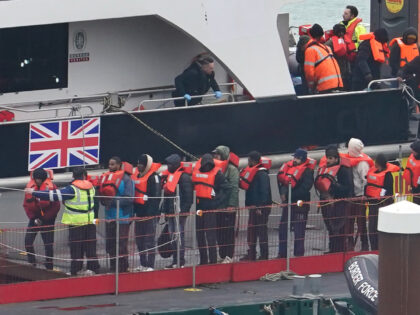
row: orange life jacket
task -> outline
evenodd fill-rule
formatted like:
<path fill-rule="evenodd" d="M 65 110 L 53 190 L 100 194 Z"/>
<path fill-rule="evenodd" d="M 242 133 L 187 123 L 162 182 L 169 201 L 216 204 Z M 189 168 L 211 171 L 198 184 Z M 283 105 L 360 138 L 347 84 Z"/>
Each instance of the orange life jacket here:
<path fill-rule="evenodd" d="M 293 166 L 293 160 L 283 164 L 279 170 L 277 177 L 278 181 L 282 184 L 286 186 L 290 183 L 292 188 L 294 188 L 302 176 L 304 172 L 307 168 L 314 170 L 316 165 L 316 161 L 308 157 L 305 162 L 297 166 Z"/>
<path fill-rule="evenodd" d="M 229 162 L 229 160 L 222 161 L 222 160 L 213 159 L 215 166 L 219 168 L 222 172 L 223 173 L 225 172 Z M 195 164 L 194 170 L 196 169 L 200 169 L 201 167 L 201 157 Z"/>
<path fill-rule="evenodd" d="M 358 157 L 353 157 L 348 154 L 348 153 L 340 153 L 340 156 L 348 159 L 350 162 L 351 167 L 353 167 L 357 166 L 360 162 L 364 161 L 368 163 L 370 168 L 374 167 L 374 162 L 369 156 L 364 153 L 360 153 L 362 154 Z"/>
<path fill-rule="evenodd" d="M 139 173 L 138 168 L 135 168 L 134 173 L 132 176 L 135 186 L 135 196 L 134 203 L 143 205 L 147 202 L 144 200 L 144 196 L 147 195 L 147 186 L 148 180 L 150 176 L 158 171 L 162 164 L 158 163 L 152 163 L 152 164 L 149 170 L 144 176 L 140 177 L 139 178 Z"/>
<path fill-rule="evenodd" d="M 248 190 L 256 174 L 259 170 L 264 170 L 268 171 L 271 167 L 272 162 L 271 159 L 266 158 L 262 157 L 259 164 L 256 165 L 252 167 L 248 166 L 241 171 L 240 173 L 240 177 L 239 186 L 241 189 Z"/>
<path fill-rule="evenodd" d="M 380 63 L 385 63 L 389 57 L 389 49 L 387 43 L 381 44 L 383 43 L 381 43 L 375 39 L 374 33 L 366 33 L 368 34 L 363 34 L 358 37 L 362 40 L 369 40 L 373 57 L 374 60 Z"/>
<path fill-rule="evenodd" d="M 360 18 L 358 18 L 346 28 L 346 33 L 344 36 L 344 40 L 346 44 L 348 53 L 347 58 L 350 61 L 354 61 L 356 54 L 357 48 L 353 39 L 354 32 L 357 26 L 363 20 Z"/>
<path fill-rule="evenodd" d="M 339 57 L 345 56 L 347 53 L 347 46 L 343 38 L 339 38 L 338 36 L 333 35 L 331 38 L 333 45 L 333 54 Z"/>
<path fill-rule="evenodd" d="M 133 167 L 130 163 L 126 162 L 122 162 L 120 170 L 113 172 L 109 171 L 102 174 L 100 182 L 100 186 L 99 190 L 101 195 L 106 196 L 116 196 L 117 192 L 125 173 L 131 176 L 133 172 Z"/>
<path fill-rule="evenodd" d="M 192 180 L 196 194 L 197 198 L 209 199 L 213 198 L 215 178 L 217 173 L 222 168 L 215 166 L 211 171 L 207 172 L 201 172 L 199 163 L 201 160 L 196 163 L 192 175 Z"/>
<path fill-rule="evenodd" d="M 412 154 L 411 154 L 408 159 L 406 167 L 403 174 L 403 178 L 405 179 L 407 184 L 414 188 L 415 188 L 419 187 L 420 177 L 420 160 L 415 159 L 414 155 Z"/>
<path fill-rule="evenodd" d="M 72 183 L 72 185 L 76 186 L 76 187 L 81 189 L 84 190 L 89 190 L 93 188 L 93 184 L 88 180 L 74 180 Z"/>
<path fill-rule="evenodd" d="M 96 175 L 89 175 L 88 173 L 87 178 L 87 180 L 92 183 L 92 184 L 94 187 L 98 187 L 100 185 L 101 177 L 102 176 Z"/>
<path fill-rule="evenodd" d="M 328 168 L 325 162 L 325 164 L 320 162 L 320 165 L 318 169 L 317 176 L 315 180 L 315 188 L 320 192 L 329 192 L 332 183 L 336 181 L 336 176 L 342 166 L 351 167 L 351 165 L 350 160 L 340 155 L 340 163 L 336 165 L 329 167 Z"/>
<path fill-rule="evenodd" d="M 401 37 L 397 38 L 392 39 L 389 46 L 392 47 L 396 42 L 400 48 L 400 67 L 404 67 L 406 63 L 412 61 L 415 57 L 419 56 L 419 51 L 417 43 L 414 43 L 410 45 L 405 44 L 402 39 Z"/>
<path fill-rule="evenodd" d="M 381 192 L 384 187 L 385 175 L 389 172 L 395 172 L 399 171 L 400 167 L 396 165 L 389 163 L 387 163 L 387 168 L 380 172 L 376 172 L 378 171 L 376 167 L 371 167 L 367 175 L 366 196 L 370 197 L 377 198 L 381 197 Z"/>

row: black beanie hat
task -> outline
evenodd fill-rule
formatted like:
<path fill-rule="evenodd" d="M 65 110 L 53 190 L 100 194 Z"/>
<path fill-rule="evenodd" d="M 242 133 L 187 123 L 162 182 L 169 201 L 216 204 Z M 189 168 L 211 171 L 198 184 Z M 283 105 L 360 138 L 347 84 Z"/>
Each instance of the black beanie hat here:
<path fill-rule="evenodd" d="M 374 35 L 376 40 L 382 43 L 384 43 L 388 42 L 388 33 L 386 29 L 382 28 L 381 28 L 374 31 Z"/>
<path fill-rule="evenodd" d="M 328 145 L 325 152 L 326 157 L 337 157 L 338 159 L 339 155 L 338 149 L 336 145 Z"/>
<path fill-rule="evenodd" d="M 417 153 L 420 153 L 420 140 L 417 140 L 411 144 L 410 147 L 411 149 Z"/>
<path fill-rule="evenodd" d="M 345 35 L 346 31 L 346 27 L 342 24 L 337 24 L 335 25 L 334 25 L 333 29 L 333 33 L 335 36 L 339 36 L 341 34 L 339 33 L 344 33 Z"/>
<path fill-rule="evenodd" d="M 46 171 L 42 168 L 38 168 L 34 170 L 32 175 L 34 179 L 40 179 L 43 183 L 47 178 L 48 176 Z"/>
<path fill-rule="evenodd" d="M 323 28 L 318 24 L 314 24 L 309 31 L 310 35 L 314 38 L 322 37 L 324 34 Z"/>

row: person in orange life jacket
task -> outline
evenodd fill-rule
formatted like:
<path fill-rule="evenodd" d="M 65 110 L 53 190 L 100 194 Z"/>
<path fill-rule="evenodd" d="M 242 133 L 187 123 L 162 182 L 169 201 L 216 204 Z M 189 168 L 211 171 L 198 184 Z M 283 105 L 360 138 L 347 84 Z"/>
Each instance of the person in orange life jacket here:
<path fill-rule="evenodd" d="M 333 145 L 328 145 L 325 152 L 326 158 L 326 165 L 320 163 L 315 181 L 315 186 L 320 194 L 321 204 L 321 210 L 325 225 L 329 233 L 329 252 L 331 253 L 344 251 L 352 247 L 353 244 L 348 244 L 348 238 L 345 236 L 349 234 L 349 218 L 350 210 L 349 203 L 343 200 L 339 201 L 322 203 L 322 200 L 326 200 L 346 198 L 352 197 L 354 191 L 352 173 L 349 161 L 344 158 L 340 157 L 337 146 Z M 325 168 L 330 169 L 338 166 L 338 170 L 334 176 L 328 175 L 324 177 L 321 173 Z M 319 183 L 321 179 L 327 179 L 331 184 L 328 190 L 320 190 Z"/>
<path fill-rule="evenodd" d="M 69 212 L 67 209 L 66 202 L 70 201 L 79 195 L 81 190 L 89 192 L 93 187 L 91 183 L 86 180 L 87 174 L 86 170 L 80 166 L 73 169 L 73 177 L 74 181 L 69 185 L 63 188 L 50 191 L 33 191 L 33 196 L 43 200 L 52 200 L 58 202 L 62 201 L 66 208 L 65 212 L 63 215 L 62 223 L 65 224 L 69 224 L 69 236 L 70 255 L 72 260 L 70 266 L 70 271 L 71 275 L 77 275 L 83 268 L 83 259 L 86 255 L 87 263 L 87 271 L 91 274 L 98 273 L 100 267 L 97 260 L 96 247 L 96 227 L 92 219 L 91 222 L 89 213 L 94 210 L 93 209 L 82 213 L 72 211 L 70 215 Z M 71 221 L 70 216 L 71 215 L 80 215 L 81 213 L 83 215 L 83 224 L 77 224 L 72 222 L 66 223 L 65 217 Z M 89 194 L 87 202 L 91 202 Z M 75 192 L 78 188 L 79 193 Z"/>
<path fill-rule="evenodd" d="M 235 165 L 230 160 L 230 148 L 226 146 L 220 145 L 213 150 L 213 158 L 226 163 L 226 167 L 224 174 L 230 187 L 230 193 L 222 207 L 223 208 L 232 208 L 232 211 L 226 212 L 221 212 L 217 213 L 217 240 L 219 248 L 219 256 L 223 259 L 223 263 L 229 263 L 233 262 L 234 249 L 235 245 L 235 231 L 236 211 L 239 206 L 239 171 L 237 165 Z"/>
<path fill-rule="evenodd" d="M 261 163 L 261 155 L 258 151 L 253 151 L 248 154 L 248 166 L 255 175 L 250 183 L 245 195 L 245 206 L 250 207 L 249 211 L 248 228 L 247 232 L 248 254 L 240 259 L 244 261 L 251 260 L 256 260 L 257 256 L 256 246 L 259 241 L 260 253 L 259 260 L 265 260 L 269 258 L 268 239 L 268 229 L 267 225 L 269 216 L 271 211 L 272 198 L 271 194 L 270 181 L 268 171 Z"/>
<path fill-rule="evenodd" d="M 346 27 L 342 24 L 336 24 L 333 28 L 333 36 L 324 44 L 329 47 L 330 47 L 339 66 L 344 86 L 344 90 L 350 90 L 351 86 L 351 70 L 350 63 L 348 57 L 348 53 L 346 44 L 344 40 L 344 36 L 346 33 Z"/>
<path fill-rule="evenodd" d="M 159 214 L 159 208 L 161 191 L 160 178 L 157 172 L 162 164 L 152 162 L 153 158 L 149 155 L 143 153 L 138 159 L 137 166 L 132 177 L 135 185 L 135 191 L 134 208 L 135 216 L 142 219 L 135 221 L 135 231 L 137 247 L 140 253 L 140 262 L 141 266 L 137 269 L 141 271 L 150 271 L 154 270 L 156 246 L 155 241 L 156 225 L 157 217 Z"/>
<path fill-rule="evenodd" d="M 412 27 L 408 27 L 404 32 L 402 38 L 394 38 L 390 43 L 390 51 L 389 64 L 392 70 L 391 74 L 395 77 L 398 75 L 399 70 L 416 57 L 419 56 L 419 52 L 417 43 L 418 41 L 418 35 L 416 29 Z"/>
<path fill-rule="evenodd" d="M 293 160 L 285 163 L 287 165 L 279 169 L 281 170 L 287 168 L 289 170 L 284 172 L 284 177 L 280 170 L 278 180 L 279 191 L 282 203 L 285 204 L 288 202 L 288 192 L 289 188 L 288 181 L 290 181 L 288 174 L 294 174 L 298 167 L 300 166 L 304 169 L 298 172 L 296 176 L 298 176 L 296 184 L 292 189 L 291 194 L 291 202 L 295 203 L 299 200 L 306 201 L 310 201 L 310 191 L 313 185 L 314 179 L 314 174 L 315 160 L 308 160 L 308 159 L 306 150 L 299 148 L 295 151 Z M 294 233 L 294 256 L 304 256 L 304 245 L 306 224 L 310 207 L 309 204 L 305 204 L 300 207 L 296 205 L 291 205 L 291 211 L 292 215 L 291 220 L 291 227 Z M 283 258 L 287 257 L 287 233 L 288 207 L 284 206 L 282 212 L 279 229 L 279 249 L 278 258 Z M 313 165 L 308 163 L 313 161 Z"/>
<path fill-rule="evenodd" d="M 200 161 L 200 168 L 196 166 L 193 171 L 192 180 L 196 194 L 197 210 L 202 210 L 202 215 L 196 215 L 196 222 L 197 240 L 200 256 L 200 265 L 211 263 L 212 264 L 217 263 L 217 234 L 216 230 L 217 226 L 216 212 L 214 210 L 220 209 L 225 202 L 229 195 L 230 187 L 225 177 L 219 168 L 215 166 L 212 155 L 207 153 L 203 155 Z"/>
<path fill-rule="evenodd" d="M 416 140 L 418 141 L 413 142 L 410 146 L 412 152 L 408 159 L 406 167 L 403 174 L 403 177 L 410 186 L 411 190 L 409 191 L 413 194 L 413 202 L 420 205 L 420 140 Z"/>
<path fill-rule="evenodd" d="M 45 256 L 49 257 L 53 257 L 54 233 L 54 226 L 56 217 L 60 207 L 59 201 L 41 201 L 32 195 L 30 194 L 25 194 L 23 206 L 26 213 L 29 219 L 28 228 L 25 235 L 25 247 L 26 249 L 28 262 L 35 266 L 36 264 L 36 259 L 33 254 L 35 253 L 33 244 L 39 231 L 40 233 L 44 244 L 45 252 Z M 26 187 L 38 190 L 51 190 L 57 188 L 48 177 L 47 172 L 41 168 L 33 170 L 32 178 Z M 46 258 L 45 267 L 50 270 L 53 269 L 53 258 Z"/>
<path fill-rule="evenodd" d="M 193 98 L 190 96 L 205 95 L 211 86 L 213 90 L 216 98 L 221 98 L 222 94 L 218 85 L 215 79 L 214 66 L 214 59 L 205 54 L 201 54 L 196 57 L 188 68 L 181 74 L 175 78 L 175 86 L 176 90 L 172 93 L 172 97 L 184 97 L 184 99 L 174 101 L 176 107 L 185 106 L 185 100 L 187 101 L 189 106 L 199 104 L 202 100 L 202 98 Z"/>
<path fill-rule="evenodd" d="M 304 67 L 305 77 L 308 85 L 309 93 L 328 93 L 343 88 L 343 84 L 340 69 L 334 57 L 330 48 L 321 43 L 324 33 L 322 27 L 315 23 L 310 30 L 310 35 L 314 38 L 307 45 L 305 52 L 305 58 Z"/>
<path fill-rule="evenodd" d="M 117 200 L 119 200 L 119 253 L 122 257 L 119 258 L 119 272 L 126 272 L 128 268 L 128 235 L 131 221 L 127 220 L 133 215 L 134 187 L 134 183 L 131 178 L 131 174 L 124 172 L 121 180 L 116 188 L 116 193 L 114 197 L 101 200 L 105 208 L 105 219 L 110 221 L 106 222 L 106 250 L 110 257 L 110 270 L 115 272 L 116 262 L 116 221 L 117 215 Z M 120 158 L 115 156 L 111 158 L 110 157 L 108 165 L 109 171 L 101 175 L 105 177 L 110 175 L 114 175 L 121 170 L 122 162 Z"/>
<path fill-rule="evenodd" d="M 364 196 L 364 193 L 367 182 L 366 177 L 370 168 L 374 166 L 373 160 L 368 156 L 362 152 L 364 145 L 360 139 L 350 138 L 348 145 L 348 154 L 344 156 L 350 160 L 352 167 L 354 194 L 355 197 L 360 197 Z M 364 202 L 360 201 L 351 204 L 352 211 L 349 226 L 350 224 L 350 232 L 353 236 L 354 228 L 354 222 L 356 218 L 357 230 L 360 235 L 361 245 L 361 251 L 368 251 L 369 247 L 366 223 L 366 207 Z M 356 238 L 352 240 L 358 239 Z"/>
<path fill-rule="evenodd" d="M 366 89 L 370 81 L 380 79 L 380 73 L 381 65 L 386 62 L 388 55 L 388 49 L 386 44 L 388 41 L 388 34 L 386 29 L 381 28 L 376 30 L 373 34 L 374 37 L 368 40 L 364 40 L 359 47 L 356 59 L 354 64 L 352 76 L 352 90 L 356 91 Z M 377 48 L 373 51 L 372 46 Z"/>
<path fill-rule="evenodd" d="M 399 166 L 393 164 L 387 163 L 387 160 L 384 154 L 380 153 L 376 158 L 375 162 L 375 166 L 370 169 L 367 178 L 367 185 L 365 191 L 365 196 L 369 198 L 369 239 L 371 247 L 371 250 L 378 250 L 378 232 L 377 228 L 379 207 L 384 207 L 392 203 L 393 203 L 393 194 L 394 182 L 392 172 L 395 172 L 399 170 Z M 382 198 L 387 196 L 391 197 L 387 199 Z"/>
<path fill-rule="evenodd" d="M 165 179 L 162 175 L 163 183 L 164 197 L 174 197 L 176 194 L 176 187 L 179 185 L 180 208 L 179 227 L 181 241 L 180 248 L 180 253 L 177 252 L 177 244 L 174 242 L 172 247 L 174 252 L 172 257 L 173 259 L 171 264 L 164 268 L 167 269 L 176 268 L 179 254 L 179 258 L 181 267 L 185 266 L 185 225 L 189 211 L 193 202 L 193 187 L 191 177 L 183 168 L 181 165 L 181 157 L 177 154 L 172 154 L 165 159 L 168 169 L 168 173 Z M 174 204 L 174 200 L 171 198 L 164 198 L 162 205 L 161 212 L 167 215 L 172 215 L 175 213 Z M 176 231 L 176 221 L 175 217 L 169 217 L 168 221 L 169 225 L 169 232 L 173 235 Z"/>

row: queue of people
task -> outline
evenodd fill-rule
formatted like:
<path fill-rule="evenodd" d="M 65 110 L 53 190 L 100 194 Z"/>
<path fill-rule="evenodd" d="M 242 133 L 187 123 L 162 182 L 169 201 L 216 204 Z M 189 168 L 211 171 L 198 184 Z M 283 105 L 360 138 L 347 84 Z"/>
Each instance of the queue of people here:
<path fill-rule="evenodd" d="M 415 58 L 419 56 L 417 31 L 413 28 L 409 28 L 399 37 L 395 38 L 390 41 L 388 33 L 385 28 L 379 28 L 368 34 L 362 23 L 362 19 L 358 17 L 358 8 L 349 5 L 345 8 L 342 21 L 332 27 L 332 31 L 326 36 L 322 27 L 318 24 L 313 24 L 308 33 L 301 36 L 297 45 L 296 58 L 301 74 L 304 94 L 330 93 L 342 90 L 349 91 L 356 91 L 366 89 L 371 81 L 381 79 L 382 66 L 390 64 L 392 77 L 411 78 L 413 73 L 420 74 L 419 60 L 410 65 Z M 418 85 L 415 85 L 416 91 Z"/>
<path fill-rule="evenodd" d="M 194 165 L 190 162 L 183 162 L 179 154 L 172 154 L 165 159 L 168 169 L 159 173 L 161 164 L 154 162 L 151 155 L 141 154 L 134 169 L 130 163 L 124 162 L 117 156 L 110 158 L 107 171 L 99 179 L 88 176 L 85 169 L 78 167 L 73 170 L 73 181 L 66 187 L 59 189 L 54 185 L 52 172 L 41 169 L 34 170 L 25 192 L 24 207 L 29 219 L 25 240 L 28 262 L 36 265 L 33 245 L 36 235 L 40 232 L 44 243 L 46 256 L 45 266 L 48 270 L 53 268 L 54 223 L 61 204 L 65 205 L 61 223 L 69 226 L 69 241 L 71 261 L 70 275 L 99 273 L 99 265 L 96 252 L 95 198 L 104 206 L 106 238 L 106 250 L 110 260 L 110 270 L 115 272 L 117 229 L 119 233 L 119 271 L 152 271 L 155 267 L 157 219 L 160 213 L 167 221 L 171 242 L 169 246 L 173 258 L 167 269 L 185 266 L 185 224 L 193 202 L 194 191 L 196 196 L 196 233 L 201 265 L 233 262 L 234 257 L 237 214 L 239 203 L 239 189 L 245 190 L 245 205 L 249 211 L 247 231 L 248 252 L 240 261 L 269 260 L 268 223 L 273 203 L 269 175 L 272 161 L 254 150 L 248 154 L 248 166 L 239 171 L 239 158 L 225 146 L 218 146 L 210 153 L 205 154 Z M 314 186 L 320 198 L 319 205 L 329 238 L 329 253 L 353 251 L 360 236 L 362 251 L 377 250 L 377 217 L 379 208 L 392 202 L 394 190 L 393 172 L 398 172 L 401 166 L 390 163 L 383 154 L 379 154 L 375 161 L 363 152 L 363 141 L 353 138 L 348 142 L 348 152 L 340 153 L 336 145 L 328 145 L 317 169 L 317 162 L 308 156 L 308 152 L 300 147 L 296 150 L 292 159 L 281 166 L 277 175 L 278 190 L 283 207 L 279 225 L 278 244 L 278 258 L 287 257 L 288 227 L 294 234 L 294 246 L 293 253 L 296 257 L 305 255 L 305 235 L 311 198 L 311 191 Z M 420 140 L 411 145 L 412 151 L 403 176 L 411 188 L 411 193 L 420 193 Z M 129 231 L 132 220 L 140 264 L 137 268 L 129 269 L 128 250 Z M 289 228 L 288 221 L 289 209 L 288 205 L 289 195 L 291 199 L 291 223 Z M 83 258 L 87 260 L 86 271 L 83 271 Z M 367 229 L 366 203 L 369 209 Z M 414 202 L 420 204 L 419 197 L 415 195 Z M 176 202 L 174 196 L 180 196 Z"/>

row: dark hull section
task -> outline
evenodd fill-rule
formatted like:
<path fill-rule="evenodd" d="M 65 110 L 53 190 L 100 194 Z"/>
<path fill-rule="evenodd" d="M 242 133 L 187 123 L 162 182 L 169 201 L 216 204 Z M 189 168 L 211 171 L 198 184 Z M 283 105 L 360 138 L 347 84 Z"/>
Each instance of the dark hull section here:
<path fill-rule="evenodd" d="M 217 145 L 222 144 L 230 146 L 233 151 L 240 155 L 244 155 L 254 149 L 266 154 L 292 152 L 297 146 L 324 146 L 330 143 L 346 142 L 351 137 L 359 137 L 368 145 L 402 142 L 406 140 L 408 126 L 406 105 L 401 96 L 401 91 L 388 91 L 354 94 L 342 94 L 320 97 L 228 105 L 210 106 L 200 106 L 172 110 L 143 112 L 136 115 L 148 124 L 169 138 L 187 151 L 197 156 L 210 151 Z M 140 153 L 150 153 L 157 161 L 161 161 L 168 155 L 178 151 L 128 115 L 108 115 L 101 118 L 101 162 L 104 166 L 112 155 L 118 155 L 125 160 L 135 162 Z M 0 136 L 4 145 L 0 159 L 2 167 L 0 173 L 0 178 L 27 175 L 29 123 L 0 126 Z"/>

